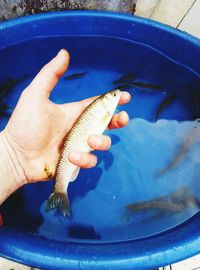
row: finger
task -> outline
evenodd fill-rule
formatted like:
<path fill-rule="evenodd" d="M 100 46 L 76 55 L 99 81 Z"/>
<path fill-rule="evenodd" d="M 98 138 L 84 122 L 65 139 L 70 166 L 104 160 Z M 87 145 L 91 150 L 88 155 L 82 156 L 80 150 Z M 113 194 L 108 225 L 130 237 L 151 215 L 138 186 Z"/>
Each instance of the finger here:
<path fill-rule="evenodd" d="M 68 67 L 70 58 L 68 52 L 64 49 L 63 49 L 59 51 L 59 52 L 51 61 L 44 66 L 30 84 L 27 89 L 28 90 L 34 93 L 34 96 L 40 97 L 38 98 L 44 97 L 48 98 L 51 92 L 57 83 L 59 78 L 63 75 Z"/>
<path fill-rule="evenodd" d="M 127 91 L 123 91 L 122 90 L 121 95 L 119 102 L 119 105 L 122 105 L 127 103 L 131 100 L 131 96 L 130 93 L 126 92 Z"/>
<path fill-rule="evenodd" d="M 92 149 L 97 150 L 103 150 L 101 151 L 108 150 L 110 148 L 111 144 L 111 140 L 109 136 L 103 135 L 94 135 L 90 136 L 88 140 L 88 144 Z"/>
<path fill-rule="evenodd" d="M 97 157 L 94 155 L 90 153 L 73 152 L 72 151 L 69 155 L 69 161 L 74 164 L 82 168 L 91 168 L 95 166 L 96 166 L 97 162 Z"/>
<path fill-rule="evenodd" d="M 121 128 L 127 125 L 129 121 L 129 117 L 128 114 L 124 111 L 120 112 L 120 113 L 113 116 L 110 123 L 109 122 L 108 129 Z"/>

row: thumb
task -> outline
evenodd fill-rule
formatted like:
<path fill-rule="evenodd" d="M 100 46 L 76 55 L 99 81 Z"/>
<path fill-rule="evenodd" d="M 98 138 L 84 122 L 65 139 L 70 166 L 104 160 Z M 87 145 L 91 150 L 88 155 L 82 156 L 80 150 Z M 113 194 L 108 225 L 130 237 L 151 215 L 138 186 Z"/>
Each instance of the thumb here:
<path fill-rule="evenodd" d="M 68 52 L 64 49 L 63 49 L 59 51 L 59 52 L 51 61 L 44 66 L 30 84 L 27 89 L 30 92 L 32 92 L 40 98 L 48 98 L 51 92 L 57 83 L 60 77 L 64 74 L 68 67 L 70 57 Z"/>

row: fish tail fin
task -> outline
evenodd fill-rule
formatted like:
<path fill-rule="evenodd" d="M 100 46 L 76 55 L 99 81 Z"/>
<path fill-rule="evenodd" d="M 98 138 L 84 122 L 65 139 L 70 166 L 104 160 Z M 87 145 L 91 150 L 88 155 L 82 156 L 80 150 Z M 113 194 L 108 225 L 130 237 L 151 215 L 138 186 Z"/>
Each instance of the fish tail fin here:
<path fill-rule="evenodd" d="M 47 202 L 46 209 L 46 211 L 49 211 L 53 209 L 57 208 L 59 212 L 60 212 L 65 216 L 71 217 L 71 210 L 69 201 L 68 196 L 66 193 L 59 192 L 55 192 L 51 194 Z"/>

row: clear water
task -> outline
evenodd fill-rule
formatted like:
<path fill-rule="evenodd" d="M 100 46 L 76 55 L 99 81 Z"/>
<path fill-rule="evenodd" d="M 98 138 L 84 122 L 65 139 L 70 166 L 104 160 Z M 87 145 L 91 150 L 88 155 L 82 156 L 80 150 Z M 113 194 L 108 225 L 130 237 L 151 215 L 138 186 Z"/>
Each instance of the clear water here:
<path fill-rule="evenodd" d="M 71 220 L 66 219 L 54 211 L 48 213 L 44 212 L 44 204 L 52 190 L 53 181 L 26 186 L 10 197 L 1 208 L 4 218 L 5 226 L 16 228 L 55 240 L 64 241 L 116 241 L 136 239 L 153 235 L 171 228 L 185 221 L 199 211 L 200 187 L 198 178 L 200 171 L 199 161 L 200 151 L 200 128 L 198 103 L 200 92 L 200 76 L 188 67 L 182 65 L 145 45 L 118 39 L 101 37 L 63 37 L 47 38 L 43 37 L 18 44 L 0 51 L 1 68 L 0 82 L 4 83 L 10 78 L 23 78 L 14 88 L 3 97 L 1 104 L 15 106 L 22 90 L 26 87 L 42 66 L 55 55 L 60 48 L 67 48 L 71 55 L 71 63 L 67 75 L 83 72 L 87 72 L 85 76 L 69 81 L 61 79 L 51 95 L 51 100 L 57 103 L 61 103 L 78 100 L 94 95 L 102 93 L 117 86 L 113 82 L 123 75 L 132 72 L 136 75 L 136 81 L 162 86 L 160 91 L 135 87 L 128 90 L 132 95 L 132 101 L 127 105 L 118 107 L 117 111 L 126 109 L 130 116 L 130 123 L 125 129 L 108 131 L 114 143 L 109 151 L 96 153 L 99 161 L 97 167 L 89 170 L 82 170 L 77 180 L 69 186 L 69 194 L 73 215 Z M 176 99 L 159 114 L 159 121 L 155 122 L 156 114 L 162 101 L 171 94 L 176 95 Z M 4 128 L 12 111 L 8 109 L 0 112 L 0 128 Z M 145 201 L 147 207 L 138 211 L 127 209 L 127 205 Z M 159 201 L 154 208 L 150 207 L 153 200 Z M 164 200 L 164 207 L 160 206 Z M 170 168 L 171 163 L 175 165 Z"/>

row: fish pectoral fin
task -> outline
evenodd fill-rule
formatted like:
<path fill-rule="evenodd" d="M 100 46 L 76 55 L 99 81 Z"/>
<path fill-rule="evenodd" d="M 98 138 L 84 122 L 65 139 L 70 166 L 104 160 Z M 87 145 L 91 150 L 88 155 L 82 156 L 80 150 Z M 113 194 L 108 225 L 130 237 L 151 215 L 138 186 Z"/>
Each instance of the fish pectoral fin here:
<path fill-rule="evenodd" d="M 70 182 L 71 182 L 75 181 L 79 173 L 80 169 L 80 167 L 76 167 L 72 174 L 70 178 Z"/>

